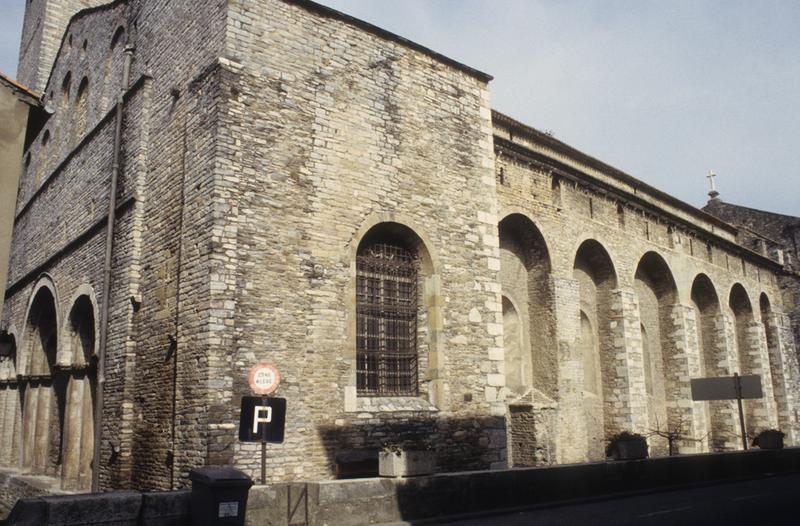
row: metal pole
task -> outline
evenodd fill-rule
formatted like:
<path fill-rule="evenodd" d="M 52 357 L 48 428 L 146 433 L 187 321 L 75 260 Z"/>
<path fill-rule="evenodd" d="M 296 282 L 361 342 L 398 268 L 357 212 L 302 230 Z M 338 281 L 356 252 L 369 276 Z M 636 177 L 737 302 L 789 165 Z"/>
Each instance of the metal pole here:
<path fill-rule="evenodd" d="M 115 128 L 112 158 L 112 167 L 109 194 L 109 206 L 107 218 L 104 268 L 100 328 L 97 357 L 97 375 L 94 423 L 94 445 L 92 467 L 92 479 L 91 488 L 93 492 L 99 491 L 99 479 L 102 443 L 105 378 L 105 357 L 108 340 L 108 334 L 112 264 L 117 187 L 120 168 L 120 158 L 122 134 L 124 95 L 128 87 L 131 63 L 134 49 L 130 46 L 125 48 L 121 85 L 117 96 Z"/>
<path fill-rule="evenodd" d="M 745 426 L 744 415 L 742 403 L 742 398 L 741 381 L 738 373 L 734 373 L 735 388 L 739 415 L 741 435 L 742 439 L 743 449 L 748 450 L 747 438 Z"/>
<path fill-rule="evenodd" d="M 261 444 L 261 484 L 265 486 L 266 472 L 266 442 L 262 441 Z"/>

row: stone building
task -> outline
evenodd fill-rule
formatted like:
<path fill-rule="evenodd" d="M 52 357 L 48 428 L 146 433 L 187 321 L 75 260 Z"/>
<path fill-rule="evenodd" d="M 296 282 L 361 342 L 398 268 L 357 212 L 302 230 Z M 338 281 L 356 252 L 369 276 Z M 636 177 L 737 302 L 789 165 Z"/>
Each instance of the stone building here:
<path fill-rule="evenodd" d="M 791 320 L 795 342 L 800 342 L 800 247 L 800 218 L 746 207 L 724 202 L 718 197 L 718 193 L 712 192 L 711 198 L 703 209 L 709 213 L 737 227 L 739 237 L 738 242 L 744 246 L 778 261 L 783 265 L 783 270 L 777 274 L 778 283 L 782 296 L 782 303 Z"/>
<path fill-rule="evenodd" d="M 189 468 L 205 464 L 230 464 L 255 474 L 259 465 L 258 447 L 237 442 L 239 397 L 249 394 L 246 372 L 259 359 L 276 365 L 284 378 L 277 394 L 288 399 L 286 442 L 268 447 L 269 480 L 327 479 L 354 473 L 386 445 L 434 449 L 440 471 L 601 460 L 607 437 L 619 431 L 684 430 L 680 453 L 739 448 L 735 404 L 691 402 L 689 378 L 760 373 L 766 397 L 746 403 L 748 431 L 778 426 L 798 441 L 798 359 L 778 281 L 783 264 L 740 243 L 736 228 L 490 108 L 489 76 L 386 31 L 306 0 L 120 0 L 102 5 L 74 0 L 31 0 L 27 7 L 18 78 L 40 92 L 53 114 L 24 153 L 1 328 L 14 337 L 15 347 L 1 362 L 2 464 L 52 477 L 66 488 L 87 489 L 94 477 L 100 488 L 170 488 L 184 485 Z M 650 436 L 652 453 L 666 455 L 665 440 Z"/>
<path fill-rule="evenodd" d="M 42 119 L 42 110 L 38 95 L 0 73 L 0 146 L 0 297 L 4 296 L 8 261 L 13 225 L 16 192 L 19 182 L 22 152 L 27 142 L 36 130 Z M 2 312 L 2 304 L 0 304 L 0 315 Z"/>

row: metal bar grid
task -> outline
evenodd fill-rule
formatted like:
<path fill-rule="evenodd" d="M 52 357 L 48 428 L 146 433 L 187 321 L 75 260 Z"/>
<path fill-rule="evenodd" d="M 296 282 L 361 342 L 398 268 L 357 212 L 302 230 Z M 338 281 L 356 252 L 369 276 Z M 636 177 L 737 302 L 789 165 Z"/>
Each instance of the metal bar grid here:
<path fill-rule="evenodd" d="M 417 375 L 417 261 L 413 253 L 400 246 L 386 243 L 375 243 L 360 251 L 357 260 L 357 391 L 360 396 L 414 396 L 418 394 Z"/>

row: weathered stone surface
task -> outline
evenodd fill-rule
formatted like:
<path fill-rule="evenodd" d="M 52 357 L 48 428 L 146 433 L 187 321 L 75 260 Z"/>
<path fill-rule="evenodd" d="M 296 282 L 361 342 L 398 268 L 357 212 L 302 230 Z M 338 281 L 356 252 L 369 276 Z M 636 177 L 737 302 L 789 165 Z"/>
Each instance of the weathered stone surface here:
<path fill-rule="evenodd" d="M 26 22 L 25 37 L 37 41 L 22 57 L 20 72 L 35 80 L 45 68 L 44 101 L 56 110 L 24 156 L 6 298 L 0 323 L 16 340 L 14 356 L 0 361 L 0 462 L 53 477 L 64 488 L 86 489 L 93 446 L 99 447 L 101 488 L 183 488 L 191 467 L 230 464 L 256 477 L 260 470 L 260 446 L 238 443 L 236 431 L 240 397 L 248 394 L 246 371 L 259 359 L 275 364 L 284 376 L 278 395 L 288 399 L 286 442 L 268 446 L 267 471 L 270 482 L 330 479 L 343 474 L 342 459 L 374 453 L 387 445 L 431 449 L 440 472 L 500 468 L 513 464 L 580 462 L 601 459 L 607 438 L 618 431 L 682 430 L 681 453 L 737 448 L 736 412 L 730 403 L 698 404 L 689 400 L 689 379 L 698 375 L 762 374 L 768 399 L 747 405 L 751 433 L 774 424 L 789 430 L 789 443 L 799 441 L 800 378 L 789 316 L 798 310 L 781 290 L 786 267 L 742 244 L 740 231 L 491 108 L 488 76 L 370 26 L 306 1 L 127 0 L 72 14 L 87 1 L 39 0 L 28 4 L 30 20 L 48 18 L 47 8 L 72 9 L 40 33 Z M 363 240 L 401 239 L 416 259 L 416 396 L 363 396 L 358 383 L 356 260 Z M 109 308 L 102 443 L 92 445 L 91 388 L 102 307 Z M 124 116 L 110 295 L 102 298 L 116 109 Z M 133 58 L 129 83 L 121 85 L 125 48 Z M 665 440 L 652 439 L 652 454 L 665 454 Z"/>

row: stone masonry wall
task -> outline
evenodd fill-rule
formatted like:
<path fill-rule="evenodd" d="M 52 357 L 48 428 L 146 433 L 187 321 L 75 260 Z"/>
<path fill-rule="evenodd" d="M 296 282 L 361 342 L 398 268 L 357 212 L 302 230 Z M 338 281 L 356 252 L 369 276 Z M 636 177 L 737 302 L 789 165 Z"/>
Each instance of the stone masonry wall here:
<path fill-rule="evenodd" d="M 778 265 L 734 248 L 723 239 L 716 238 L 701 220 L 694 225 L 686 223 L 681 215 L 672 215 L 669 207 L 660 210 L 650 207 L 648 202 L 610 187 L 600 189 L 587 184 L 583 179 L 592 171 L 581 167 L 581 159 L 573 158 L 567 162 L 568 152 L 549 156 L 542 154 L 546 146 L 531 147 L 538 141 L 553 141 L 529 134 L 524 127 L 514 128 L 505 117 L 495 115 L 496 178 L 501 220 L 509 214 L 522 214 L 529 218 L 543 237 L 551 258 L 554 277 L 568 277 L 571 273 L 578 248 L 585 239 L 597 240 L 610 255 L 621 290 L 631 290 L 635 271 L 646 253 L 656 253 L 665 263 L 665 279 L 676 282 L 675 303 L 664 310 L 664 322 L 653 325 L 670 348 L 670 360 L 663 362 L 670 376 L 671 426 L 684 422 L 690 436 L 703 437 L 706 426 L 702 405 L 689 402 L 689 378 L 697 374 L 701 352 L 699 340 L 691 334 L 695 325 L 684 305 L 689 304 L 692 285 L 700 273 L 708 277 L 718 298 L 718 307 L 730 317 L 729 296 L 734 284 L 741 284 L 755 310 L 762 293 L 774 307 L 781 299 L 778 278 L 780 271 Z M 641 352 L 640 313 L 638 308 L 623 316 L 614 315 L 611 320 L 598 322 L 613 324 L 614 345 L 630 351 L 621 359 L 631 367 L 615 367 L 615 374 L 623 404 L 632 404 L 631 411 L 620 413 L 619 427 L 646 431 L 656 427 L 640 404 L 645 399 L 638 361 Z M 582 439 L 576 434 L 583 426 L 565 374 L 577 378 L 563 360 L 580 347 L 575 334 L 560 342 L 559 426 L 572 430 L 574 439 L 558 446 L 569 451 Z M 777 418 L 771 375 L 764 364 L 763 334 L 753 329 L 745 344 L 749 355 L 758 357 L 758 364 L 749 367 L 764 373 L 769 399 L 756 410 L 751 432 Z M 734 409 L 721 402 L 714 405 L 719 431 L 716 443 L 735 447 L 737 435 Z M 711 336 L 715 347 L 725 348 L 736 357 L 736 336 L 717 332 Z M 681 446 L 689 450 L 702 447 L 688 441 Z M 739 366 L 734 365 L 723 372 L 731 375 Z M 569 452 L 568 458 L 580 458 L 579 452 Z M 619 324 L 624 322 L 631 327 L 622 331 Z M 607 410 L 616 412 L 624 406 L 620 405 Z M 793 308 L 784 304 L 777 310 Z M 553 152 L 553 143 L 545 145 Z M 559 324 L 563 315 L 557 314 Z"/>
<path fill-rule="evenodd" d="M 745 207 L 724 202 L 720 198 L 710 200 L 703 209 L 709 213 L 740 228 L 739 243 L 776 259 L 780 250 L 785 269 L 777 278 L 785 311 L 790 317 L 795 341 L 800 341 L 800 248 L 800 218 Z"/>
<path fill-rule="evenodd" d="M 226 300 L 231 304 L 232 325 L 224 334 L 236 345 L 230 369 L 215 372 L 233 385 L 232 397 L 220 401 L 226 408 L 236 404 L 240 395 L 247 394 L 245 371 L 259 358 L 279 367 L 284 378 L 279 394 L 289 399 L 288 441 L 268 448 L 269 479 L 331 477 L 338 457 L 354 449 L 377 449 L 393 441 L 435 448 L 440 470 L 474 469 L 506 464 L 502 357 L 502 323 L 498 276 L 499 263 L 487 86 L 484 81 L 412 49 L 293 2 L 266 1 L 231 6 L 228 51 L 237 58 L 220 138 L 232 177 L 226 183 L 226 202 L 238 204 L 225 217 L 224 230 L 232 249 L 225 256 Z M 421 348 L 420 391 L 428 395 L 417 399 L 372 399 L 355 396 L 354 281 L 355 249 L 370 226 L 386 222 L 402 223 L 420 238 L 431 261 L 426 340 Z M 260 461 L 255 447 L 236 444 L 235 464 L 254 474 Z"/>
<path fill-rule="evenodd" d="M 49 70 L 44 98 L 56 111 L 26 153 L 17 207 L 9 281 L 0 327 L 15 336 L 19 353 L 25 353 L 27 314 L 37 286 L 53 288 L 60 350 L 66 348 L 68 313 L 79 295 L 88 295 L 97 314 L 105 302 L 111 311 L 100 471 L 102 488 L 168 489 L 184 486 L 189 468 L 205 464 L 234 465 L 256 476 L 259 466 L 258 446 L 238 443 L 236 429 L 240 397 L 249 394 L 245 373 L 256 361 L 266 360 L 280 368 L 289 409 L 285 443 L 268 447 L 268 472 L 271 482 L 335 478 L 348 455 L 374 456 L 384 446 L 434 449 L 440 472 L 506 467 L 509 438 L 526 446 L 519 463 L 581 462 L 599 456 L 609 436 L 624 429 L 647 433 L 654 424 L 644 378 L 652 342 L 643 340 L 642 324 L 652 327 L 661 348 L 654 370 L 664 372 L 671 426 L 685 418 L 694 435 L 707 426 L 704 409 L 688 400 L 688 378 L 699 373 L 702 351 L 690 291 L 702 273 L 717 298 L 709 336 L 718 374 L 762 372 L 770 399 L 749 408 L 750 430 L 770 424 L 788 428 L 791 445 L 800 438 L 797 360 L 788 318 L 797 309 L 782 296 L 784 269 L 757 252 L 734 244 L 735 230 L 547 137 L 490 110 L 489 77 L 373 27 L 306 1 L 128 0 L 84 12 L 72 19 Z M 364 397 L 356 393 L 356 260 L 359 242 L 380 230 L 401 233 L 419 255 L 418 397 Z M 512 414 L 507 378 L 501 293 L 524 282 L 527 293 L 512 294 L 530 320 L 525 348 L 531 349 L 530 393 L 532 415 Z M 124 125 L 111 297 L 101 297 L 115 108 L 123 87 Z M 535 240 L 536 262 L 521 280 L 500 273 L 514 258 L 501 254 L 499 223 L 510 216 L 509 238 Z M 580 308 L 586 309 L 596 332 L 603 396 L 586 397 L 587 362 L 582 342 Z M 723 402 L 711 407 L 716 424 L 712 450 L 739 447 L 734 407 Z M 39 38 L 26 20 L 25 36 L 33 39 L 20 68 L 33 78 L 40 74 L 58 30 Z M 752 322 L 737 333 L 731 298 L 734 290 L 752 306 Z M 648 287 L 637 286 L 637 270 L 655 260 Z M 126 47 L 133 61 L 129 87 L 120 82 Z M 33 0 L 28 20 L 44 15 L 43 1 Z M 575 273 L 578 251 L 588 246 L 580 271 Z M 660 283 L 674 284 L 665 297 Z M 522 273 L 524 253 L 513 270 Z"/>
<path fill-rule="evenodd" d="M 109 0 L 27 0 L 28 4 L 23 25 L 23 37 L 20 48 L 17 75 L 17 80 L 24 85 L 38 92 L 44 91 L 54 62 L 58 53 L 60 45 L 70 18 L 80 10 L 105 4 Z"/>

